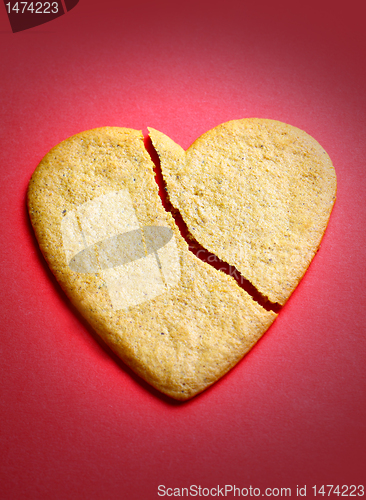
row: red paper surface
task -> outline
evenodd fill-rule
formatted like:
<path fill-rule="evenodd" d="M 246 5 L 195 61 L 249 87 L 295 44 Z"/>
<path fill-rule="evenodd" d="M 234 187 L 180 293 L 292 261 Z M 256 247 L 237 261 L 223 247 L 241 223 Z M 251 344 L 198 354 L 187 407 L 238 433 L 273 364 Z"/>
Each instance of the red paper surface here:
<path fill-rule="evenodd" d="M 292 497 L 306 485 L 308 497 L 314 497 L 313 485 L 360 485 L 366 483 L 365 253 L 366 59 L 365 8 L 363 1 L 256 2 L 191 0 L 181 3 L 161 0 L 146 2 L 80 0 L 73 10 L 51 22 L 13 34 L 4 8 L 0 16 L 1 64 L 0 178 L 1 208 L 1 299 L 0 499 L 151 499 L 186 492 L 167 488 L 191 488 L 191 496 L 223 496 L 227 484 L 227 498 L 235 498 L 231 486 L 252 497 L 268 488 L 291 488 Z M 29 179 L 41 158 L 58 142 L 78 132 L 105 125 L 137 128 L 145 133 L 148 125 L 161 131 L 186 148 L 201 134 L 224 121 L 252 116 L 280 120 L 303 129 L 320 142 L 334 162 L 338 180 L 338 197 L 322 246 L 301 283 L 263 339 L 227 376 L 201 395 L 184 404 L 170 401 L 138 378 L 105 347 L 67 300 L 42 258 L 26 213 L 25 195 Z"/>

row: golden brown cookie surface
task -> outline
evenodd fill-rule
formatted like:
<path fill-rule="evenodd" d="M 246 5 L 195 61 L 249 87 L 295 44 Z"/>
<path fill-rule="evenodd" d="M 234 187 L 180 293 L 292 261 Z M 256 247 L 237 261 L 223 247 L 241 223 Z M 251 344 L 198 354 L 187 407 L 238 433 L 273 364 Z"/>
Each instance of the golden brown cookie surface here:
<path fill-rule="evenodd" d="M 107 127 L 85 132 L 72 137 L 52 149 L 41 162 L 32 177 L 28 192 L 29 213 L 42 253 L 66 294 L 103 339 L 134 371 L 159 390 L 177 399 L 187 399 L 207 388 L 237 363 L 269 327 L 277 315 L 263 309 L 231 278 L 199 260 L 190 252 L 171 215 L 162 206 L 153 172 L 153 164 L 144 147 L 142 133 L 133 130 Z"/>
<path fill-rule="evenodd" d="M 150 135 L 160 157 L 162 170 L 172 204 L 179 210 L 190 231 L 201 245 L 235 268 L 256 287 L 259 292 L 273 303 L 284 304 L 295 288 L 308 267 L 321 242 L 335 200 L 336 188 L 336 176 L 329 156 L 315 140 L 303 131 L 281 122 L 261 119 L 243 119 L 225 123 L 209 131 L 196 140 L 186 152 L 161 132 L 150 128 Z"/>

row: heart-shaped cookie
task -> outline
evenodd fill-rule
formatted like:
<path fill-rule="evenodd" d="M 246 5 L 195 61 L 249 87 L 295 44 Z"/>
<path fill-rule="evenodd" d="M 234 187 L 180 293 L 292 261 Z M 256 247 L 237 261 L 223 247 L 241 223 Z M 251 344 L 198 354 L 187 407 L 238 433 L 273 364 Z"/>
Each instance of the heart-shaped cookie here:
<path fill-rule="evenodd" d="M 199 259 L 190 251 L 171 214 L 163 208 L 154 174 L 154 165 L 144 146 L 142 133 L 134 130 L 108 127 L 81 133 L 61 143 L 48 153 L 34 172 L 28 190 L 29 213 L 42 253 L 66 294 L 107 344 L 138 374 L 163 393 L 180 400 L 188 399 L 214 383 L 246 354 L 274 321 L 276 314 L 263 308 L 231 277 Z M 273 121 L 252 119 L 229 122 L 210 131 L 197 140 L 186 152 L 163 134 L 151 129 L 150 135 L 161 159 L 163 174 L 172 205 L 179 211 L 197 242 L 224 261 L 233 266 L 273 303 L 283 304 L 297 285 L 318 248 L 334 202 L 336 185 L 334 170 L 328 156 L 315 140 L 296 128 Z"/>

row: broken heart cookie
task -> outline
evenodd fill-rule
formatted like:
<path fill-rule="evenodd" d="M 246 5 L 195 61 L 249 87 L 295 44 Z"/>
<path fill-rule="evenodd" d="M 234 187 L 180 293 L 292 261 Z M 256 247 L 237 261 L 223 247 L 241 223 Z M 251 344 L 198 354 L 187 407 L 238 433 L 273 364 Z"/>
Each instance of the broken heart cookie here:
<path fill-rule="evenodd" d="M 108 127 L 80 133 L 61 143 L 48 153 L 34 172 L 28 188 L 28 205 L 31 221 L 43 255 L 65 293 L 102 338 L 135 372 L 160 391 L 176 399 L 185 400 L 202 391 L 221 377 L 247 353 L 274 321 L 276 314 L 263 308 L 229 276 L 197 258 L 189 249 L 172 216 L 162 205 L 154 175 L 154 166 L 144 146 L 142 133 L 134 130 Z M 290 257 L 297 234 L 299 252 L 316 251 L 333 203 L 323 203 L 325 183 L 336 182 L 329 158 L 320 149 L 302 151 L 300 144 L 291 143 L 286 153 L 286 140 L 279 146 L 280 166 L 275 163 L 276 145 L 269 132 L 258 139 L 273 157 L 273 178 L 287 179 L 289 191 L 280 190 L 277 202 L 271 199 L 273 210 L 277 209 L 277 221 L 268 217 L 261 196 L 243 196 L 244 180 L 254 191 L 254 180 L 248 172 L 249 161 L 257 169 L 254 146 L 244 146 L 241 134 L 234 142 L 235 126 L 227 129 L 232 149 L 227 159 L 219 137 L 225 142 L 225 128 L 216 136 L 207 136 L 208 143 L 200 139 L 186 153 L 163 134 L 151 130 L 152 139 L 161 157 L 164 175 L 172 202 L 182 213 L 190 230 L 199 242 L 227 262 L 233 262 L 245 277 L 245 266 L 231 256 L 247 255 L 248 238 L 242 230 L 245 225 L 253 238 L 253 248 L 248 263 L 254 263 L 256 248 L 258 260 L 263 260 L 257 228 L 262 221 L 262 232 L 268 227 L 273 233 L 263 234 L 263 245 L 276 246 L 288 242 L 277 227 L 282 214 L 291 206 L 287 219 L 290 243 L 280 253 L 284 269 L 292 267 L 285 261 L 286 251 Z M 299 162 L 298 178 L 310 180 L 302 186 L 306 191 L 311 178 L 317 187 L 306 195 L 291 187 L 295 179 L 286 173 L 286 160 L 291 163 L 296 149 L 299 160 L 308 154 L 308 162 Z M 304 227 L 292 222 L 294 209 L 302 204 L 293 200 L 296 193 L 306 201 L 314 219 L 304 218 Z M 269 175 L 261 181 L 262 169 L 257 172 L 257 191 L 269 189 Z M 213 190 L 213 181 L 231 190 L 231 204 L 225 205 L 230 196 L 223 189 Z M 313 176 L 303 170 L 304 163 L 313 163 Z M 241 221 L 237 228 L 231 221 L 234 204 L 237 208 L 235 221 Z M 268 271 L 269 288 L 274 288 L 274 279 Z M 212 196 L 212 212 L 208 209 L 207 196 Z M 210 175 L 203 161 L 211 161 Z M 250 210 L 258 215 L 257 219 L 249 217 Z M 255 142 L 254 127 L 252 138 L 245 143 Z M 267 122 L 256 121 L 258 128 Z M 309 145 L 318 144 L 309 138 Z M 272 300 L 272 296 L 257 288 Z M 207 245 L 210 235 L 214 240 Z M 245 124 L 246 120 L 232 123 Z M 185 203 L 193 206 L 183 208 Z"/>

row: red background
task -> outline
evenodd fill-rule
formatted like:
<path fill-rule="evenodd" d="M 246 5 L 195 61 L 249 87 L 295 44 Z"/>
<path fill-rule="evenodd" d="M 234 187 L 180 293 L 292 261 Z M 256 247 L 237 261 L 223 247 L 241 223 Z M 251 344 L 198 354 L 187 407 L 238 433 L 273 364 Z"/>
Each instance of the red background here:
<path fill-rule="evenodd" d="M 1 236 L 0 259 L 1 300 L 0 377 L 0 499 L 157 499 L 158 484 L 173 487 L 232 485 L 239 487 L 293 487 L 306 485 L 309 498 L 314 484 L 365 484 L 366 456 L 366 334 L 365 273 L 366 43 L 364 2 L 308 1 L 194 1 L 142 0 L 138 2 L 81 0 L 71 12 L 49 23 L 13 35 L 4 9 L 0 11 L 0 88 L 1 92 L 0 149 Z M 68 302 L 46 266 L 36 244 L 25 208 L 25 193 L 30 176 L 42 157 L 58 142 L 78 132 L 105 125 L 161 130 L 185 148 L 204 132 L 224 121 L 251 116 L 281 120 L 303 129 L 318 140 L 333 160 L 338 178 L 338 197 L 322 246 L 302 282 L 265 336 L 242 362 L 209 390 L 185 404 L 171 402 L 144 383 L 98 342 L 94 333 Z"/>

